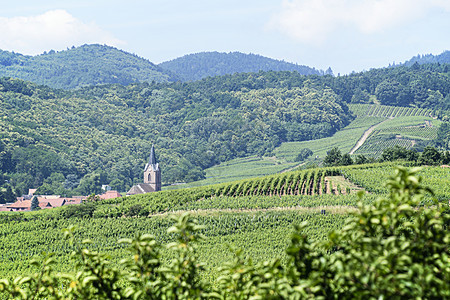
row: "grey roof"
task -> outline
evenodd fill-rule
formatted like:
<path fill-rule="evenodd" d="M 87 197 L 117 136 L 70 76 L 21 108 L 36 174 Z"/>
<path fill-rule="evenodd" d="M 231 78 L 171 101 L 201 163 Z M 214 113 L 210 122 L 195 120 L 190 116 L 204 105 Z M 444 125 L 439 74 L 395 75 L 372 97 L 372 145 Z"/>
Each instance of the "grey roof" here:
<path fill-rule="evenodd" d="M 144 171 L 151 167 L 153 171 L 155 171 L 159 169 L 159 165 L 156 160 L 155 150 L 154 149 L 154 145 L 152 145 L 150 153 L 149 160 L 144 169 Z"/>
<path fill-rule="evenodd" d="M 143 194 L 155 191 L 151 185 L 149 184 L 143 183 L 139 183 L 141 184 L 134 185 L 127 193 L 127 195 Z"/>
<path fill-rule="evenodd" d="M 152 145 L 150 153 L 149 162 L 149 164 L 155 165 L 156 163 L 156 157 L 154 147 L 154 145 Z"/>

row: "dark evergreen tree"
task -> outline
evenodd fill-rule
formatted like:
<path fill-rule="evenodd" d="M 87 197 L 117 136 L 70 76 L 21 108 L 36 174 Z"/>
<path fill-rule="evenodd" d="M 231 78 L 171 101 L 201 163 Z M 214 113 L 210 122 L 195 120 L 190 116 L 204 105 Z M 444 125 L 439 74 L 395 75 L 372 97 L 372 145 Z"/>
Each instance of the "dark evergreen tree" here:
<path fill-rule="evenodd" d="M 31 210 L 33 211 L 38 210 L 40 209 L 39 205 L 39 201 L 37 197 L 38 196 L 33 196 L 33 197 L 31 201 Z"/>

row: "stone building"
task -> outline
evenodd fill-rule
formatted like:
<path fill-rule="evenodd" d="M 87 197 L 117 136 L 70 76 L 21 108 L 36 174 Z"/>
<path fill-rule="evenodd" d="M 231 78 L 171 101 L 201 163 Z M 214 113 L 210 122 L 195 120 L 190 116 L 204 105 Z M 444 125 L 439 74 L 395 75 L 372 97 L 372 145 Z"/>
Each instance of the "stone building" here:
<path fill-rule="evenodd" d="M 161 170 L 156 160 L 155 150 L 153 145 L 152 145 L 148 162 L 145 166 L 144 171 L 144 182 L 133 186 L 127 193 L 127 195 L 143 194 L 151 192 L 161 191 Z"/>

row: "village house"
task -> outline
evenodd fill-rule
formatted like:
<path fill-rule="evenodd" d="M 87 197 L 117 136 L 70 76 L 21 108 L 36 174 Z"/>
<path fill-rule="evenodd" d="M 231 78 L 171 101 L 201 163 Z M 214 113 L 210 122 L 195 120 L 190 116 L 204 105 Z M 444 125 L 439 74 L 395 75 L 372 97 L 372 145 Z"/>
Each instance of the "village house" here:
<path fill-rule="evenodd" d="M 64 206 L 64 205 L 79 204 L 87 198 L 83 196 L 71 197 L 61 197 L 58 195 L 43 195 L 41 196 L 36 196 L 39 202 L 39 207 L 42 209 L 46 209 Z M 6 204 L 0 207 L 0 211 L 31 211 L 31 205 L 32 199 L 24 199 L 24 197 L 18 197 L 17 201 L 13 203 Z"/>

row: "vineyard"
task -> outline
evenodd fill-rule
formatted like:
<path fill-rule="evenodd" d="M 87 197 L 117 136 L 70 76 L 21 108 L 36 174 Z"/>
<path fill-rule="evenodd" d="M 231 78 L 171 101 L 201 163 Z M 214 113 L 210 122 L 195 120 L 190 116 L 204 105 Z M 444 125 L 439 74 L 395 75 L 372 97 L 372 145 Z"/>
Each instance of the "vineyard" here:
<path fill-rule="evenodd" d="M 431 120 L 415 117 L 408 118 L 402 117 L 399 118 L 388 120 L 375 129 L 362 146 L 356 150 L 354 154 L 359 154 L 371 157 L 378 158 L 382 153 L 384 149 L 396 146 L 400 146 L 410 150 L 418 141 L 429 141 L 437 137 L 437 128 L 434 124 L 439 122 L 435 120 Z"/>
<path fill-rule="evenodd" d="M 171 224 L 170 216 L 188 211 L 205 227 L 201 232 L 206 238 L 198 245 L 199 260 L 207 266 L 200 276 L 211 284 L 217 280 L 218 273 L 216 267 L 234 258 L 230 247 L 243 249 L 243 255 L 257 262 L 279 256 L 285 264 L 287 258 L 284 250 L 289 243 L 293 225 L 308 221 L 308 226 L 303 230 L 312 240 L 324 240 L 330 231 L 341 228 L 351 212 L 356 211 L 359 199 L 356 191 L 367 190 L 362 202 L 365 206 L 373 202 L 378 196 L 387 192 L 383 182 L 393 171 L 395 164 L 383 163 L 358 166 L 308 169 L 208 186 L 167 191 L 81 204 L 80 208 L 93 208 L 90 212 L 78 217 L 68 214 L 78 206 L 70 206 L 33 212 L 3 212 L 0 219 L 0 244 L 2 249 L 0 269 L 0 277 L 10 277 L 39 271 L 30 263 L 33 257 L 44 252 L 54 252 L 57 258 L 56 271 L 72 270 L 77 263 L 69 258 L 75 247 L 64 239 L 62 229 L 74 225 L 79 229 L 74 232 L 77 241 L 87 238 L 92 241 L 88 249 L 101 251 L 107 254 L 111 263 L 116 264 L 128 254 L 124 246 L 116 242 L 121 238 L 127 238 L 146 233 L 152 233 L 158 242 L 171 243 L 175 237 L 166 231 Z M 450 171 L 435 166 L 422 169 L 423 182 L 435 190 L 437 199 L 444 201 L 450 199 Z M 170 262 L 171 252 L 167 252 L 166 262 Z"/>
<path fill-rule="evenodd" d="M 219 164 L 206 170 L 206 179 L 191 183 L 165 187 L 166 190 L 202 186 L 224 182 L 230 182 L 243 179 L 268 175 L 278 173 L 297 168 L 305 164 L 314 164 L 319 165 L 332 148 L 337 147 L 344 153 L 349 153 L 355 146 L 366 131 L 373 127 L 373 132 L 363 144 L 354 154 L 362 154 L 368 157 L 378 158 L 384 149 L 397 145 L 408 148 L 413 147 L 417 141 L 428 141 L 435 138 L 437 134 L 437 129 L 441 122 L 433 118 L 431 110 L 408 107 L 398 107 L 381 105 L 359 104 L 349 104 L 349 109 L 355 114 L 355 119 L 347 126 L 330 137 L 308 141 L 283 143 L 265 156 L 252 156 L 244 158 L 239 158 Z M 299 152 L 307 148 L 314 153 L 304 161 L 296 161 Z"/>
<path fill-rule="evenodd" d="M 408 107 L 402 107 L 381 105 L 359 104 L 349 104 L 349 108 L 359 117 L 380 117 L 387 118 L 410 117 L 417 117 L 421 116 L 424 117 L 426 116 L 430 117 L 433 110 L 427 109 Z"/>

